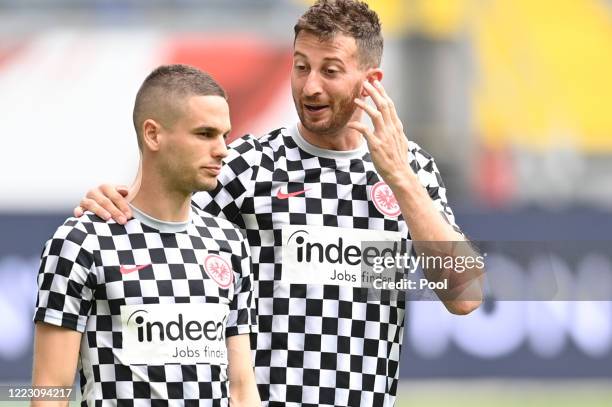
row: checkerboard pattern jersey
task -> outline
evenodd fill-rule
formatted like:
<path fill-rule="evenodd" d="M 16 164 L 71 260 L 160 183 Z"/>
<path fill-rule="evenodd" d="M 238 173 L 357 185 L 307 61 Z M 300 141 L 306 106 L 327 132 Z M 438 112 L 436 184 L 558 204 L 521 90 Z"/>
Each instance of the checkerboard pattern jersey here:
<path fill-rule="evenodd" d="M 193 207 L 190 219 L 182 232 L 166 233 L 133 218 L 124 226 L 102 220 L 91 214 L 68 219 L 45 245 L 38 277 L 39 290 L 34 320 L 83 332 L 79 360 L 79 372 L 84 406 L 118 405 L 123 406 L 224 406 L 228 405 L 228 387 L 227 366 L 201 363 L 196 364 L 130 365 L 121 361 L 122 336 L 121 307 L 125 305 L 158 304 L 226 304 L 229 310 L 225 332 L 226 336 L 256 332 L 256 319 L 248 244 L 238 229 L 226 220 L 213 217 Z M 202 264 L 205 257 L 210 254 L 221 256 L 233 270 L 233 284 L 224 289 L 208 275 Z M 144 268 L 122 275 L 120 268 L 127 265 L 148 265 Z"/>
<path fill-rule="evenodd" d="M 400 232 L 405 239 L 410 239 L 409 229 L 401 216 L 393 218 L 383 215 L 372 202 L 370 192 L 381 179 L 375 169 L 365 143 L 359 150 L 336 152 L 317 148 L 302 138 L 296 127 L 276 130 L 258 139 L 248 135 L 234 142 L 220 176 L 218 188 L 211 193 L 203 192 L 194 195 L 194 204 L 212 214 L 225 217 L 245 230 L 251 249 L 258 307 L 259 332 L 252 341 L 256 377 L 263 403 L 270 406 L 393 406 L 397 389 L 400 354 L 404 323 L 404 301 L 372 300 L 363 289 L 328 285 L 289 284 L 280 281 L 283 275 L 292 271 L 283 267 L 282 250 L 282 225 L 305 225 L 328 226 L 347 229 L 364 229 Z M 415 143 L 410 142 L 409 163 L 444 218 L 457 229 L 440 174 L 433 159 Z M 277 199 L 279 188 L 286 194 L 302 191 L 306 192 L 288 199 Z"/>

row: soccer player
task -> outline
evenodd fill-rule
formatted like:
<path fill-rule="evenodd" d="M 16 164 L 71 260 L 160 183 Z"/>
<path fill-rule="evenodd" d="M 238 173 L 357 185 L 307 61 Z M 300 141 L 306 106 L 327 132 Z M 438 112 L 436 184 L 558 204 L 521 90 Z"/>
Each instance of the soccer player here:
<path fill-rule="evenodd" d="M 383 45 L 378 16 L 363 2 L 348 0 L 320 0 L 307 10 L 295 25 L 294 60 L 291 76 L 292 92 L 300 123 L 294 126 L 275 130 L 258 139 L 249 135 L 233 143 L 214 191 L 194 194 L 193 204 L 212 214 L 223 216 L 245 230 L 252 252 L 260 332 L 252 340 L 256 378 L 263 402 L 270 406 L 393 406 L 397 389 L 405 304 L 400 299 L 366 294 L 357 274 L 364 260 L 378 250 L 371 242 L 443 241 L 465 241 L 455 221 L 434 159 L 406 137 L 392 102 L 381 85 L 383 73 L 380 67 Z M 104 185 L 87 193 L 80 206 L 122 222 L 131 215 L 123 189 L 119 192 L 114 186 Z M 449 293 L 467 294 L 443 297 L 445 306 L 455 314 L 468 314 L 480 304 L 480 289 L 469 272 L 449 276 Z M 373 119 L 373 130 L 359 122 L 364 112 Z M 374 107 L 364 104 L 366 97 L 373 99 Z"/>
<path fill-rule="evenodd" d="M 142 158 L 142 183 L 131 204 L 132 219 L 124 225 L 105 221 L 88 212 L 78 219 L 69 218 L 45 245 L 38 280 L 39 289 L 36 307 L 33 382 L 35 386 L 72 386 L 77 365 L 79 369 L 83 406 L 224 406 L 231 405 L 252 407 L 261 404 L 254 378 L 248 334 L 257 330 L 249 247 L 238 229 L 226 220 L 215 217 L 191 205 L 192 192 L 215 190 L 223 158 L 227 156 L 225 138 L 230 130 L 229 110 L 224 90 L 206 73 L 183 64 L 158 67 L 146 78 L 136 97 L 133 117 Z"/>

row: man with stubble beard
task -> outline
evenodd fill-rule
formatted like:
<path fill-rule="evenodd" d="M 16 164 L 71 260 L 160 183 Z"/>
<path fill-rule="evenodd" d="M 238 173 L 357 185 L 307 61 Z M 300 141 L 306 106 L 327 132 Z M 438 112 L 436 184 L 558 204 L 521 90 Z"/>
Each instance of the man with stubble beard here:
<path fill-rule="evenodd" d="M 445 188 L 433 158 L 406 137 L 393 103 L 381 84 L 383 72 L 380 68 L 383 44 L 378 16 L 364 2 L 348 0 L 319 0 L 302 15 L 295 26 L 294 59 L 291 75 L 292 95 L 301 122 L 288 128 L 279 128 L 257 139 L 250 134 L 232 143 L 215 191 L 194 194 L 193 203 L 209 213 L 227 218 L 245 230 L 252 252 L 259 320 L 258 334 L 252 336 L 255 373 L 263 403 L 270 406 L 393 406 L 395 401 L 405 310 L 404 300 L 384 297 L 372 301 L 355 275 L 363 260 L 360 248 L 367 242 L 465 241 L 446 199 Z M 469 272 L 449 275 L 449 290 L 441 298 L 450 312 L 465 315 L 481 305 L 481 290 L 476 277 Z M 107 184 L 89 192 L 80 206 L 122 221 L 131 216 L 124 191 Z M 360 122 L 364 112 L 373 120 L 373 130 Z M 435 281 L 442 276 L 429 273 L 427 277 Z M 375 106 L 366 104 L 365 99 L 370 98 Z"/>

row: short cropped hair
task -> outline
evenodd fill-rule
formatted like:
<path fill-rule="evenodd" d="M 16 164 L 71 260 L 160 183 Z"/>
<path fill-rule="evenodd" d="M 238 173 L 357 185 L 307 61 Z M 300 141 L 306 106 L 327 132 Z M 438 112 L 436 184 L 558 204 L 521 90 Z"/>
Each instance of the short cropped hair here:
<path fill-rule="evenodd" d="M 172 117 L 176 119 L 180 114 L 180 110 L 185 99 L 192 96 L 220 96 L 227 100 L 226 92 L 209 74 L 191 66 L 180 64 L 160 66 L 151 72 L 143 82 L 136 96 L 133 113 L 133 122 L 137 134 L 138 146 L 142 151 L 142 127 L 145 120 L 150 119 L 162 120 L 161 117 Z"/>
<path fill-rule="evenodd" d="M 294 41 L 302 30 L 317 36 L 320 40 L 328 40 L 338 33 L 353 37 L 357 43 L 360 66 L 367 68 L 375 68 L 380 67 L 383 49 L 383 38 L 381 32 L 381 25 L 378 15 L 364 2 L 356 0 L 319 0 L 310 7 L 299 19 L 294 28 L 295 35 Z"/>

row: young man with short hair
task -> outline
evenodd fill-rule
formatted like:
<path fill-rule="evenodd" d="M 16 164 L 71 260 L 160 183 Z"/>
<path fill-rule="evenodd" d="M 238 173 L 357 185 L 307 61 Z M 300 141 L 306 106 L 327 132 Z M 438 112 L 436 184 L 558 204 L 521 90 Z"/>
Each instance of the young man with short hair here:
<path fill-rule="evenodd" d="M 133 117 L 142 158 L 142 176 L 140 188 L 130 205 L 134 218 L 124 225 L 105 221 L 88 212 L 78 219 L 69 218 L 45 245 L 38 280 L 39 287 L 36 312 L 33 382 L 35 386 L 72 386 L 78 363 L 84 405 L 155 406 L 224 406 L 231 405 L 252 407 L 260 404 L 250 357 L 249 333 L 257 331 L 249 246 L 239 230 L 226 220 L 214 217 L 191 205 L 192 192 L 214 190 L 226 151 L 225 139 L 230 130 L 229 110 L 224 90 L 206 73 L 183 64 L 158 67 L 144 81 L 136 98 Z"/>

